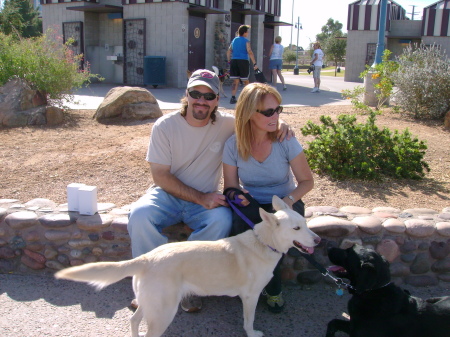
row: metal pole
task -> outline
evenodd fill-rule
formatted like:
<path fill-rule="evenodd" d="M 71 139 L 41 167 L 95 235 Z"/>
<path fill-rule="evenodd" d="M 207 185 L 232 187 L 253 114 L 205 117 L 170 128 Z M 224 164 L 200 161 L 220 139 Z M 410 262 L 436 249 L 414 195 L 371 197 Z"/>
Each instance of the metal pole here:
<path fill-rule="evenodd" d="M 296 24 L 297 32 L 297 37 L 296 54 L 296 64 L 294 68 L 294 75 L 299 75 L 298 58 L 298 53 L 299 45 L 298 47 L 299 41 L 299 37 L 300 23 L 299 18 L 298 16 L 297 26 Z"/>
<path fill-rule="evenodd" d="M 292 43 L 293 27 L 294 23 L 293 22 L 294 4 L 294 0 L 292 0 L 292 9 L 291 24 L 292 24 L 291 29 L 291 33 L 290 46 L 290 50 L 292 47 Z"/>
<path fill-rule="evenodd" d="M 380 13 L 379 29 L 378 34 L 378 40 L 375 58 L 372 67 L 382 62 L 382 53 L 383 55 L 385 45 L 384 44 L 385 36 L 386 20 L 386 16 L 387 0 L 381 0 Z"/>

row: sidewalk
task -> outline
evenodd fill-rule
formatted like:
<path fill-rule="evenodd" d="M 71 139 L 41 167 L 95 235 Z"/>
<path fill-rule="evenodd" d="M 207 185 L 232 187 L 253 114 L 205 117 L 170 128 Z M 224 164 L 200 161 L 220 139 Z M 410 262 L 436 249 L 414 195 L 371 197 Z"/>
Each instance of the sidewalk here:
<path fill-rule="evenodd" d="M 133 296 L 130 279 L 125 279 L 98 292 L 92 287 L 82 283 L 67 281 L 59 281 L 50 276 L 46 277 L 31 275 L 22 275 L 0 274 L 0 337 L 41 337 L 45 336 L 58 337 L 131 336 L 129 319 L 133 313 L 128 307 Z M 323 283 L 310 286 L 284 285 L 283 294 L 286 301 L 285 311 L 280 314 L 273 314 L 268 311 L 264 303 L 260 299 L 256 311 L 254 328 L 263 331 L 267 337 L 324 337 L 327 324 L 332 318 L 342 318 L 342 313 L 347 311 L 347 302 L 350 297 L 346 291 L 341 298 L 335 294 L 336 286 Z M 173 321 L 163 337 L 204 337 L 208 336 L 229 337 L 246 337 L 243 327 L 242 305 L 239 297 L 208 297 L 203 299 L 203 309 L 198 313 L 186 313 L 179 309 Z M 437 287 L 429 288 L 414 288 L 405 286 L 413 295 L 425 298 L 445 295 L 449 292 L 448 288 Z M 146 331 L 146 324 L 141 324 L 141 334 Z M 336 337 L 349 337 L 343 333 L 337 333 Z"/>
<path fill-rule="evenodd" d="M 335 105 L 351 105 L 350 101 L 342 98 L 341 93 L 342 89 L 351 89 L 363 83 L 353 82 L 344 82 L 344 77 L 324 76 L 321 77 L 321 93 L 310 93 L 313 86 L 313 81 L 312 76 L 295 75 L 291 72 L 282 73 L 284 74 L 287 91 L 281 91 L 282 87 L 279 82 L 277 86 L 283 98 L 283 106 L 312 106 Z M 96 109 L 101 103 L 109 90 L 114 87 L 123 85 L 105 84 L 92 84 L 88 87 L 78 90 L 75 95 L 75 100 L 79 104 L 69 104 L 69 107 L 75 109 Z M 185 89 L 181 88 L 171 88 L 146 86 L 146 88 L 155 96 L 161 109 L 178 109 L 180 105 L 180 99 L 185 95 Z M 229 109 L 234 109 L 235 104 L 230 104 L 231 90 L 231 86 L 224 86 L 225 93 L 229 98 L 221 97 L 219 103 L 219 107 Z"/>

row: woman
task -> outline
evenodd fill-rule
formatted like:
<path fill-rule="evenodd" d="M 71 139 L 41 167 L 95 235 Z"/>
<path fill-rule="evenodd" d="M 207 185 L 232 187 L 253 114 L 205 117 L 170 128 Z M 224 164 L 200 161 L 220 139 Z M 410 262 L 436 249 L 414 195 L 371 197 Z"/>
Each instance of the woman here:
<path fill-rule="evenodd" d="M 295 137 L 278 142 L 276 136 L 279 126 L 279 115 L 283 109 L 280 105 L 282 100 L 278 90 L 268 85 L 260 83 L 253 83 L 246 86 L 242 91 L 236 107 L 235 134 L 228 139 L 225 144 L 223 158 L 224 190 L 228 188 L 240 188 L 241 183 L 244 191 L 249 193 L 266 211 L 274 212 L 271 202 L 273 195 L 277 195 L 290 207 L 304 216 L 304 205 L 301 198 L 313 188 L 314 180 L 302 147 Z M 284 301 L 281 295 L 281 259 L 274 271 L 274 276 L 263 292 L 267 297 L 267 303 L 271 312 L 279 312 L 283 309 Z M 236 235 L 251 228 L 237 214 L 233 212 L 233 225 L 231 235 Z M 250 205 L 240 209 L 255 223 L 260 222 L 259 213 L 249 210 L 252 205 L 242 196 L 244 205 Z M 294 176 L 297 182 L 295 185 Z"/>
<path fill-rule="evenodd" d="M 270 60 L 269 67 L 272 72 L 272 83 L 276 88 L 277 80 L 277 74 L 280 79 L 283 86 L 283 90 L 287 90 L 285 83 L 284 78 L 281 71 L 282 67 L 284 47 L 280 44 L 282 39 L 279 35 L 275 39 L 275 43 L 271 47 L 269 53 Z"/>

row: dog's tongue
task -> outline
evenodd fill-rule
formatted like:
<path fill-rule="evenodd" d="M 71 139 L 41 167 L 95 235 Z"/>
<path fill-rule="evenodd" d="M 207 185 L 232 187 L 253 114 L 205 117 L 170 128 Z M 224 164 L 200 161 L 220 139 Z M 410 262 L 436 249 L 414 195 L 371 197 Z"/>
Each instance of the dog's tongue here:
<path fill-rule="evenodd" d="M 304 247 L 304 248 L 308 253 L 309 254 L 313 254 L 314 252 L 314 248 L 310 247 Z"/>

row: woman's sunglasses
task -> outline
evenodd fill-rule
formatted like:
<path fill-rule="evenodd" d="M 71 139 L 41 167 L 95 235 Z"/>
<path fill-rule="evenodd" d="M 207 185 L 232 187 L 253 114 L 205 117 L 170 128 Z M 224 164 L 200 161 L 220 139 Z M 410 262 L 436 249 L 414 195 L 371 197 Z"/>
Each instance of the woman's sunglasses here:
<path fill-rule="evenodd" d="M 261 111 L 262 110 L 255 110 L 258 112 L 262 114 L 267 117 L 271 117 L 272 116 L 276 113 L 281 114 L 283 110 L 283 107 L 281 106 L 279 106 L 274 109 L 269 109 Z"/>
<path fill-rule="evenodd" d="M 192 91 L 188 91 L 189 95 L 194 99 L 199 99 L 203 96 L 205 100 L 211 101 L 215 99 L 216 99 L 217 95 L 213 93 L 202 93 L 198 91 L 194 90 Z"/>

